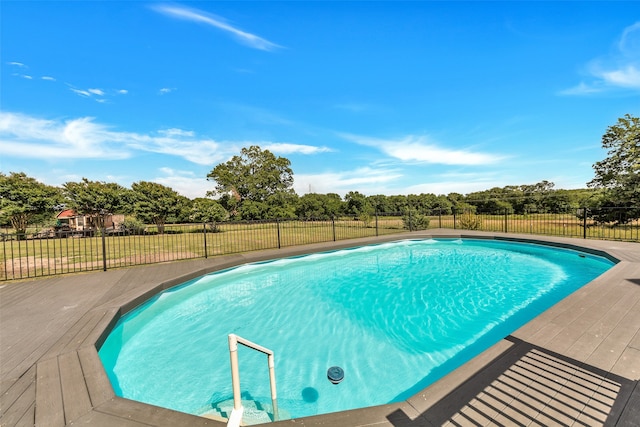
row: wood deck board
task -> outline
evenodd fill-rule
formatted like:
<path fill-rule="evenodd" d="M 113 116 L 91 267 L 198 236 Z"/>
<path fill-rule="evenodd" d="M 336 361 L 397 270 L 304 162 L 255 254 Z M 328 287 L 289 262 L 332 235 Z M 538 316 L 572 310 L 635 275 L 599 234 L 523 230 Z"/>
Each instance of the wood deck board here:
<path fill-rule="evenodd" d="M 106 402 L 97 408 L 97 411 L 112 415 L 127 414 L 128 419 L 138 422 L 160 427 L 173 427 L 179 425 L 186 425 L 196 427 L 202 426 L 215 427 L 225 427 L 226 423 L 208 419 L 203 417 L 197 417 L 189 414 L 173 411 L 167 409 L 130 400 L 117 397 Z"/>
<path fill-rule="evenodd" d="M 88 346 L 79 350 L 78 354 L 84 375 L 85 381 L 91 402 L 94 407 L 98 406 L 115 397 L 110 381 L 99 358 L 97 351 L 94 346 Z"/>
<path fill-rule="evenodd" d="M 30 420 L 33 427 L 35 414 L 34 410 L 36 393 L 35 374 L 35 366 L 33 366 L 17 381 L 0 398 L 0 426 L 19 425 L 24 420 Z"/>
<path fill-rule="evenodd" d="M 90 311 L 73 324 L 68 330 L 47 352 L 43 357 L 53 357 L 77 348 L 83 341 L 86 336 L 102 318 L 103 313 L 96 311 Z M 89 332 L 85 331 L 89 328 Z"/>
<path fill-rule="evenodd" d="M 58 357 L 64 410 L 66 423 L 72 422 L 92 409 L 89 393 L 86 386 L 82 369 L 77 351 L 62 354 Z"/>
<path fill-rule="evenodd" d="M 60 427 L 65 425 L 64 411 L 60 375 L 57 358 L 50 358 L 37 363 L 37 369 L 35 410 L 35 424 L 39 427 Z"/>
<path fill-rule="evenodd" d="M 3 388 L 2 393 L 0 396 L 0 414 L 4 414 L 7 408 L 10 408 L 13 403 L 19 399 L 30 387 L 35 387 L 36 371 L 35 366 L 31 366 L 23 375 L 16 380 L 3 382 Z"/>
<path fill-rule="evenodd" d="M 587 355 L 591 356 L 601 344 L 613 334 L 617 334 L 621 329 L 634 328 L 629 323 L 630 319 L 629 314 L 633 312 L 640 299 L 639 293 L 634 289 L 629 289 L 621 293 L 620 297 L 600 319 L 593 322 L 567 350 L 565 354 L 570 357 L 577 358 L 583 358 Z M 637 329 L 626 333 L 628 340 L 625 340 L 624 345 L 627 346 Z"/>

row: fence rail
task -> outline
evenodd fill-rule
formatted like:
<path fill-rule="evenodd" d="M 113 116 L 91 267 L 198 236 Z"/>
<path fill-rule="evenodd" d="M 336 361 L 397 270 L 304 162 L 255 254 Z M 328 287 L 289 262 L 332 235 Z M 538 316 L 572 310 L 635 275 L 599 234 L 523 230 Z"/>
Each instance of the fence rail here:
<path fill-rule="evenodd" d="M 97 230 L 93 233 L 58 235 L 40 230 L 24 234 L 0 233 L 0 281 L 4 281 L 62 274 L 119 268 L 147 264 L 208 257 L 236 253 L 391 234 L 409 230 L 440 228 L 533 234 L 607 240 L 619 240 L 640 242 L 640 222 L 637 218 L 631 221 L 625 220 L 627 214 L 612 209 L 605 215 L 597 215 L 585 209 L 563 214 L 533 213 L 515 215 L 507 211 L 494 213 L 477 213 L 469 211 L 454 212 L 435 209 L 424 213 L 390 214 L 378 214 L 361 218 L 342 218 L 318 220 L 302 220 L 298 219 L 167 225 L 161 235 L 153 225 L 141 230 L 120 230 L 116 233 Z"/>

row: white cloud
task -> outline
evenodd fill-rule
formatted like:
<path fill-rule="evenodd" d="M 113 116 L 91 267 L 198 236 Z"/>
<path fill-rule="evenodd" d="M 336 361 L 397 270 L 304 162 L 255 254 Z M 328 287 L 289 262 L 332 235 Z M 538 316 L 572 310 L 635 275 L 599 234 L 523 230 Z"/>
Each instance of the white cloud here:
<path fill-rule="evenodd" d="M 213 184 L 205 178 L 197 176 L 191 171 L 184 171 L 176 170 L 166 167 L 159 170 L 164 176 L 157 177 L 152 180 L 153 181 L 171 188 L 182 195 L 192 199 L 198 197 L 205 197 L 207 192 L 213 188 Z"/>
<path fill-rule="evenodd" d="M 55 81 L 57 80 L 53 77 L 49 76 L 42 76 L 41 79 L 44 80 L 51 81 Z"/>
<path fill-rule="evenodd" d="M 157 5 L 152 8 L 162 14 L 176 18 L 188 20 L 189 21 L 203 23 L 224 31 L 229 34 L 243 44 L 256 49 L 267 51 L 271 51 L 282 47 L 256 35 L 243 31 L 229 24 L 223 19 L 199 10 L 181 7 L 164 5 Z"/>
<path fill-rule="evenodd" d="M 195 133 L 192 131 L 188 131 L 180 129 L 174 128 L 169 128 L 171 129 L 162 130 L 158 131 L 163 135 L 169 137 L 183 136 L 184 137 L 194 137 Z"/>
<path fill-rule="evenodd" d="M 603 92 L 615 89 L 623 89 L 640 90 L 640 21 L 624 29 L 617 43 L 613 53 L 593 60 L 585 67 L 589 80 L 580 82 L 577 86 L 558 92 L 562 95 L 583 95 Z"/>
<path fill-rule="evenodd" d="M 8 64 L 14 66 L 22 68 L 28 68 L 24 63 L 13 61 L 9 62 L 8 63 Z"/>
<path fill-rule="evenodd" d="M 294 174 L 294 190 L 300 195 L 312 192 L 315 193 L 325 194 L 331 192 L 343 195 L 350 191 L 359 191 L 365 194 L 381 194 L 380 188 L 386 184 L 400 179 L 402 175 L 398 170 L 385 168 L 375 169 L 367 167 L 363 167 L 352 171 L 330 172 L 315 174 Z"/>
<path fill-rule="evenodd" d="M 167 94 L 175 90 L 175 89 L 165 87 L 160 89 L 159 92 L 162 95 Z"/>
<path fill-rule="evenodd" d="M 128 94 L 128 90 L 122 89 L 121 89 L 116 92 L 119 94 L 125 95 L 123 94 Z"/>
<path fill-rule="evenodd" d="M 32 80 L 33 78 L 32 76 L 28 75 L 23 75 L 20 77 L 26 78 L 24 79 Z"/>
<path fill-rule="evenodd" d="M 430 141 L 425 137 L 418 137 L 410 135 L 399 139 L 380 139 L 348 134 L 340 134 L 343 138 L 359 144 L 374 147 L 378 149 L 389 156 L 404 162 L 412 162 L 453 165 L 484 165 L 498 162 L 504 157 L 491 154 L 482 153 L 459 149 L 451 149 L 443 148 Z"/>
<path fill-rule="evenodd" d="M 93 95 L 104 96 L 105 94 L 105 92 L 101 89 L 95 88 L 91 88 L 86 91 Z"/>
<path fill-rule="evenodd" d="M 91 97 L 91 93 L 85 90 L 75 89 L 77 88 L 70 87 L 70 90 L 75 93 L 81 96 L 86 97 Z"/>
<path fill-rule="evenodd" d="M 262 147 L 277 154 L 288 154 L 299 153 L 307 155 L 333 151 L 327 147 L 320 147 L 307 145 L 284 143 L 268 143 Z"/>
<path fill-rule="evenodd" d="M 136 151 L 159 153 L 182 158 L 196 164 L 209 166 L 226 160 L 237 154 L 243 146 L 257 145 L 264 146 L 275 145 L 271 142 L 233 141 L 218 141 L 200 137 L 195 132 L 175 128 L 165 129 L 150 133 L 141 133 L 117 131 L 106 125 L 98 123 L 91 117 L 86 117 L 67 120 L 48 120 L 15 113 L 0 112 L 0 152 L 7 156 L 26 158 L 52 159 L 59 158 L 71 159 L 78 158 L 121 159 L 132 157 Z M 290 144 L 291 147 L 296 147 L 298 153 L 311 154 L 317 151 L 314 147 Z"/>
<path fill-rule="evenodd" d="M 633 65 L 627 65 L 626 67 L 611 71 L 603 71 L 600 76 L 608 84 L 615 86 L 632 88 L 636 88 L 640 89 L 640 70 Z"/>
<path fill-rule="evenodd" d="M 0 112 L 0 150 L 4 155 L 17 157 L 50 159 L 55 158 L 95 158 L 118 159 L 129 157 L 130 152 L 126 147 L 122 138 L 110 131 L 105 126 L 93 122 L 93 119 L 88 117 L 64 121 L 57 121 L 41 119 L 19 114 Z"/>

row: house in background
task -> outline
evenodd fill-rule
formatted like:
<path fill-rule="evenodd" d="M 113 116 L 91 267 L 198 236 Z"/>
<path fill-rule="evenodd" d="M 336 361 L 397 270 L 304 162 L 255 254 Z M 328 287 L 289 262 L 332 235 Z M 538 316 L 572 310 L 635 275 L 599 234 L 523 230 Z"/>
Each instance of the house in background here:
<path fill-rule="evenodd" d="M 89 216 L 79 215 L 72 209 L 65 209 L 56 216 L 57 221 L 56 228 L 66 228 L 79 231 L 86 230 L 92 230 L 96 228 Z M 124 214 L 109 214 L 105 216 L 105 228 L 112 228 L 114 229 L 124 222 Z"/>

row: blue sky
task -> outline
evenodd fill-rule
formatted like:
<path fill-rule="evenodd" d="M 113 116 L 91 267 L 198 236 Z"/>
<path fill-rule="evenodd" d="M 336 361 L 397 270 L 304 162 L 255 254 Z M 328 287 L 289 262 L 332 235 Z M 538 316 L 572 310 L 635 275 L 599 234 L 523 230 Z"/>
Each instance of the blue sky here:
<path fill-rule="evenodd" d="M 128 185 L 141 180 L 162 183 L 191 198 L 202 196 L 214 186 L 205 179 L 214 166 L 239 153 L 241 148 L 256 145 L 291 160 L 297 194 L 358 191 L 367 194 L 468 193 L 495 187 L 553 181 L 557 188 L 584 188 L 593 177 L 592 164 L 607 155 L 601 147 L 601 135 L 624 114 L 640 115 L 640 2 L 293 2 L 11 1 L 0 2 L 0 172 L 22 171 L 52 186 L 85 178 Z"/>

